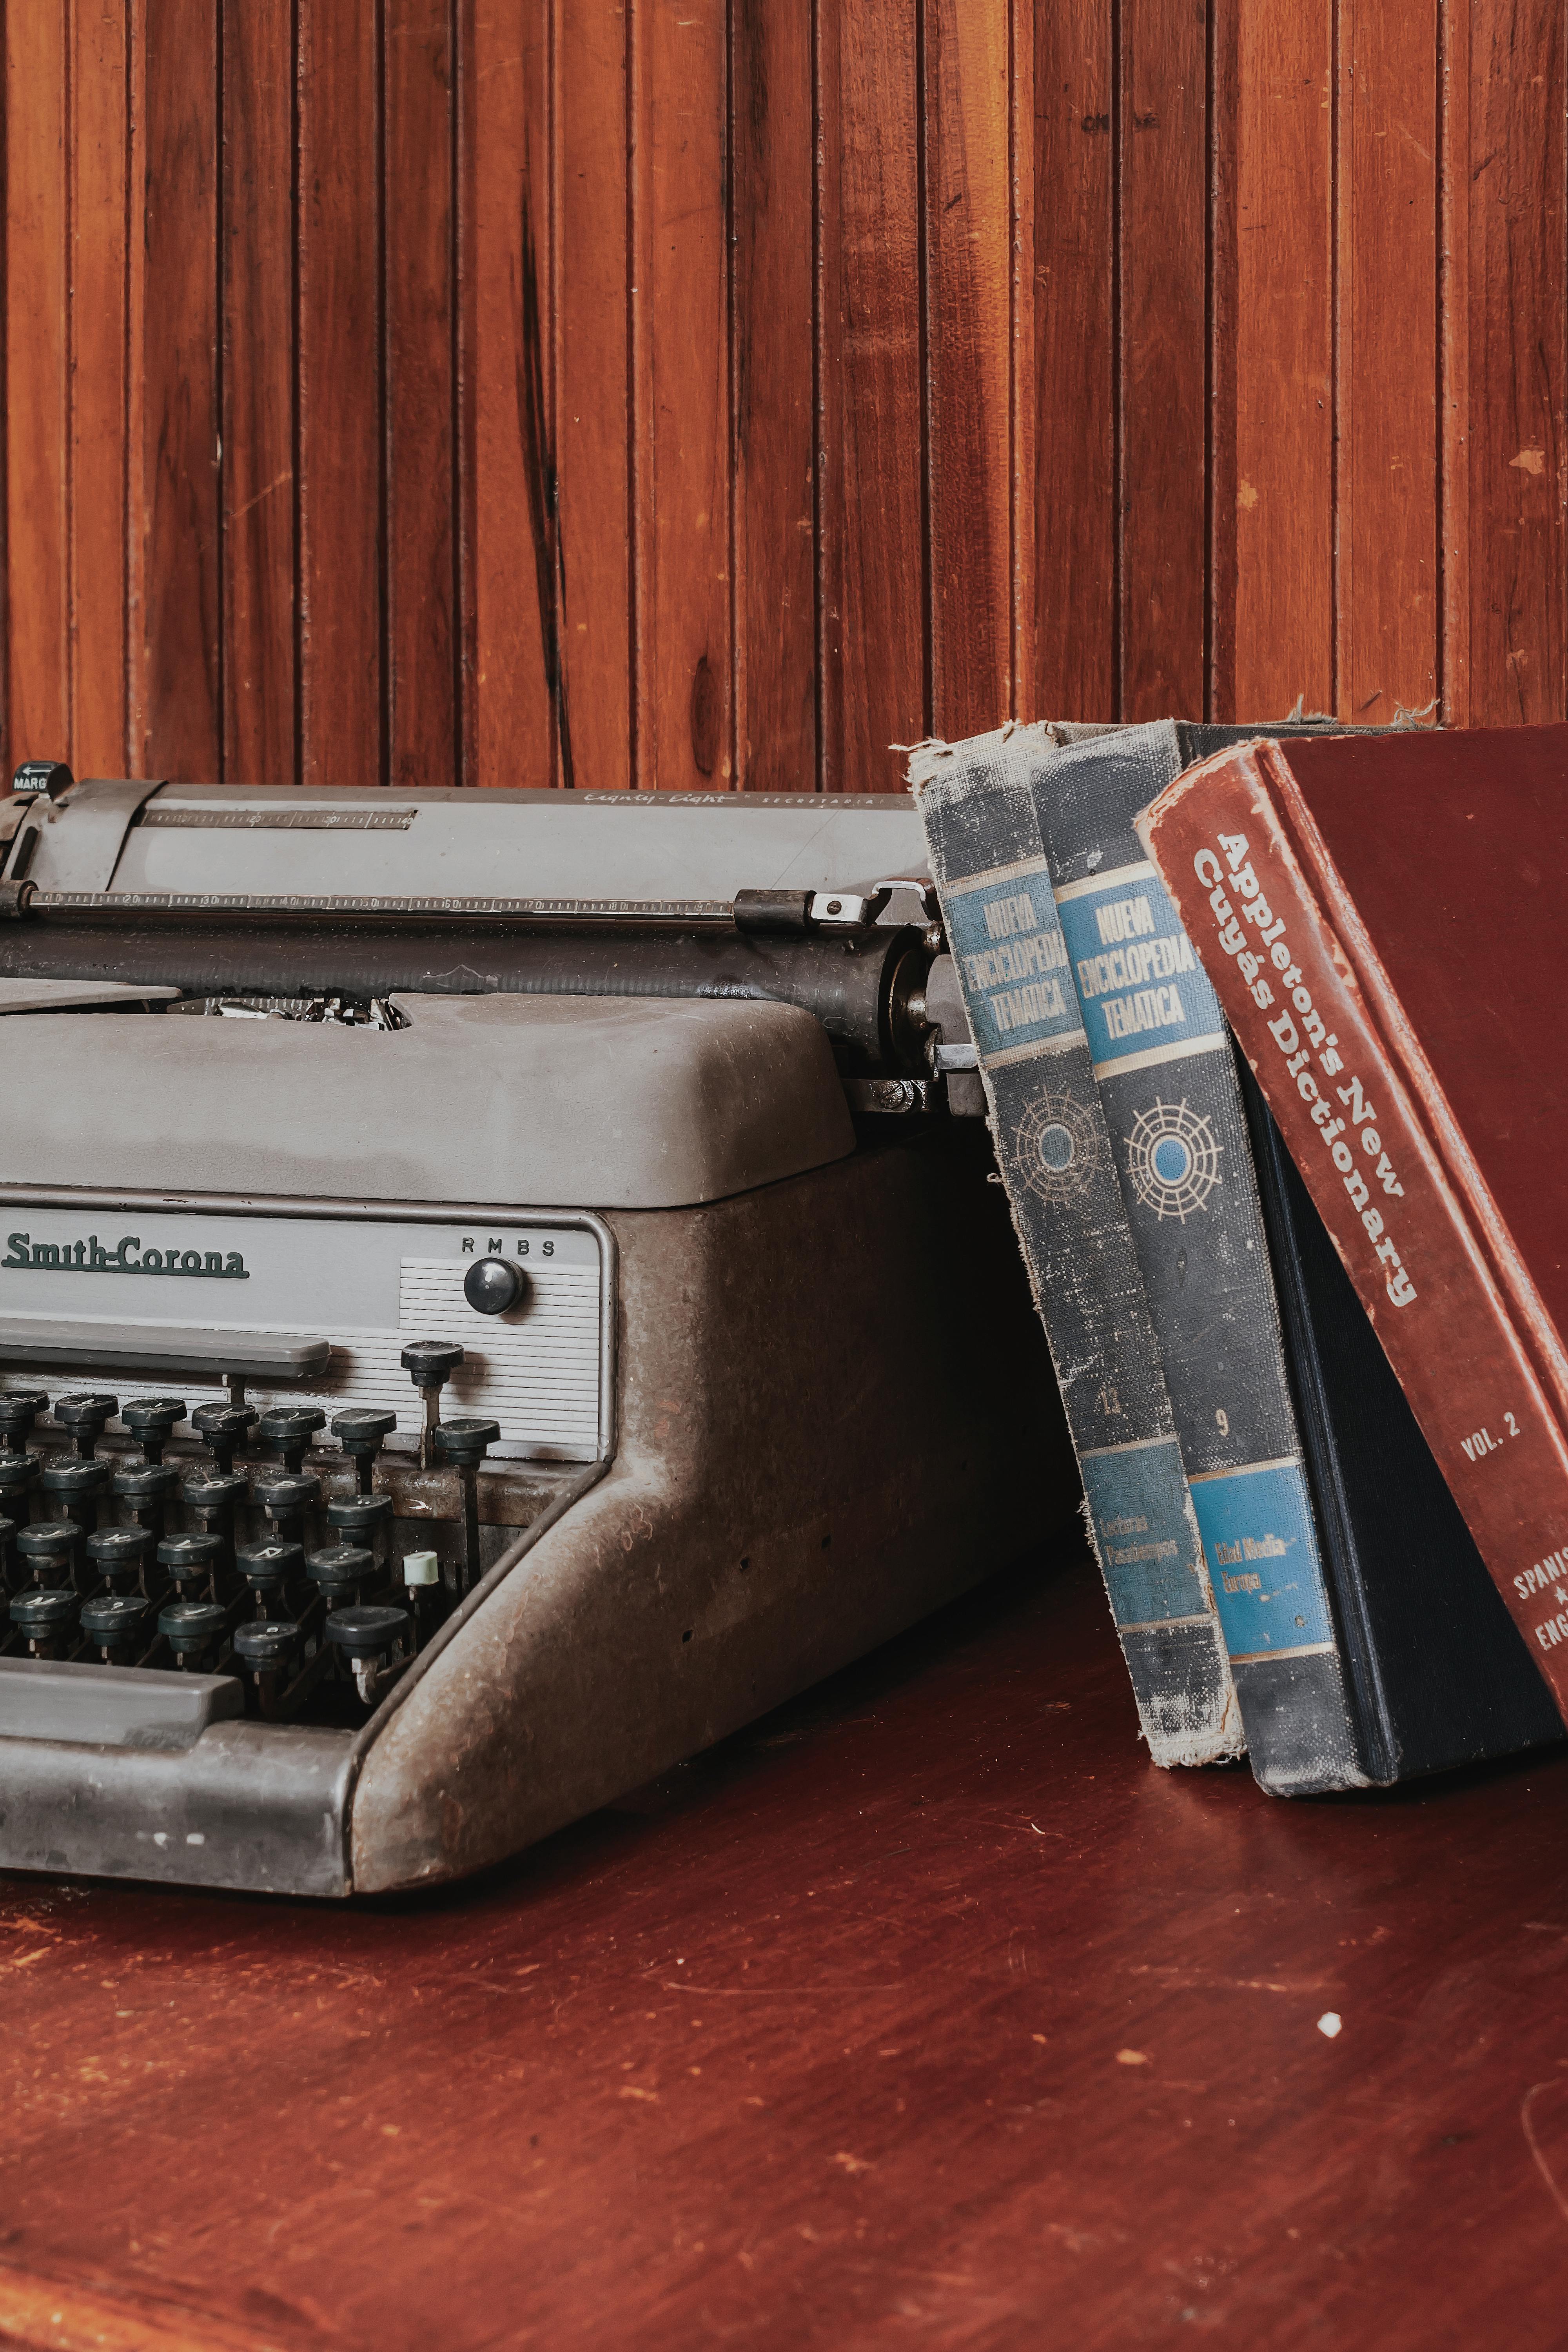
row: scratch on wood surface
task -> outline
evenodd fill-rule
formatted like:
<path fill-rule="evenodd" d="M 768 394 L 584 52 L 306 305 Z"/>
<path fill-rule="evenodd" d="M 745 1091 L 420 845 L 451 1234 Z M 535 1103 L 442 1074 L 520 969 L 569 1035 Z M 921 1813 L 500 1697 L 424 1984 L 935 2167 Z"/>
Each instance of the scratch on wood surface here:
<path fill-rule="evenodd" d="M 1537 2138 L 1531 2113 L 1533 2103 L 1541 2092 L 1561 2086 L 1562 2077 L 1531 2085 L 1522 2098 L 1520 2113 L 1521 2124 L 1534 2163 L 1547 2189 L 1563 2218 L 1568 2222 L 1568 2202 L 1561 2190 Z"/>

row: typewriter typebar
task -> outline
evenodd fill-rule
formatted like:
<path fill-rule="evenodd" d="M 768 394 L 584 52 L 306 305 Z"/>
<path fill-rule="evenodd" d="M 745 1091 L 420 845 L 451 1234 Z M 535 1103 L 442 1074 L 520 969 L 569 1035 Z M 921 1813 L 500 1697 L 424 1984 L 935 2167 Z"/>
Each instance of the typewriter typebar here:
<path fill-rule="evenodd" d="M 257 791 L 85 782 L 35 761 L 0 813 L 0 1059 L 9 1111 L 0 1144 L 0 1868 L 131 1876 L 342 1897 L 455 1877 L 494 1862 L 725 1736 L 960 1592 L 1071 1515 L 1077 1495 L 1044 1349 L 990 1161 L 974 1066 L 908 803 L 772 796 Z"/>

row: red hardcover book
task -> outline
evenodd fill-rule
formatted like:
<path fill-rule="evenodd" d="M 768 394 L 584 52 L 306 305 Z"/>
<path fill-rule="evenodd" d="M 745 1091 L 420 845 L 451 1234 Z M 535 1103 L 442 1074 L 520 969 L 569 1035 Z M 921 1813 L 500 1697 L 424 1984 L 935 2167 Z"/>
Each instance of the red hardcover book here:
<path fill-rule="evenodd" d="M 1568 1066 L 1559 1038 L 1563 924 L 1560 877 L 1568 873 L 1568 727 L 1257 742 L 1211 759 L 1175 782 L 1140 819 L 1139 830 L 1494 1580 L 1568 1720 Z"/>

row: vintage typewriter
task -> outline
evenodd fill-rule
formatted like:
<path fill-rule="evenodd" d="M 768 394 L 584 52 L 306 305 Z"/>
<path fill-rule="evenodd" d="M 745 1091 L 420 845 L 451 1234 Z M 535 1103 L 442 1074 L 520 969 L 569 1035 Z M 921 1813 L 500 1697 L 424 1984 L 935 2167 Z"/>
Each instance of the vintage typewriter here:
<path fill-rule="evenodd" d="M 0 1868 L 147 1877 L 342 1897 L 467 1874 L 650 1780 L 911 1622 L 1070 1515 L 1076 1493 L 1047 1366 L 988 1154 L 979 1086 L 908 802 L 783 796 L 266 790 L 84 781 L 37 763 L 0 807 Z"/>

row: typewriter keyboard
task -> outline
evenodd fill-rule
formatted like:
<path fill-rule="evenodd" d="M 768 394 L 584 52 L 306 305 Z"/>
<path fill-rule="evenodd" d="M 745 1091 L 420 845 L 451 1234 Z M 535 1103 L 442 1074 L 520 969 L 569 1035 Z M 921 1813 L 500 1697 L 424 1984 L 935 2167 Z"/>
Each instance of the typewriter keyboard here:
<path fill-rule="evenodd" d="M 193 1405 L 184 1396 L 14 1386 L 0 1395 L 0 1655 L 230 1675 L 243 1684 L 247 1712 L 269 1720 L 352 1724 L 364 1717 L 513 1538 L 547 1504 L 565 1474 L 544 1465 L 486 1461 L 501 1433 L 495 1418 L 442 1410 L 464 1351 L 454 1343 L 410 1341 L 400 1352 L 410 1403 L 400 1410 L 225 1402 Z"/>

